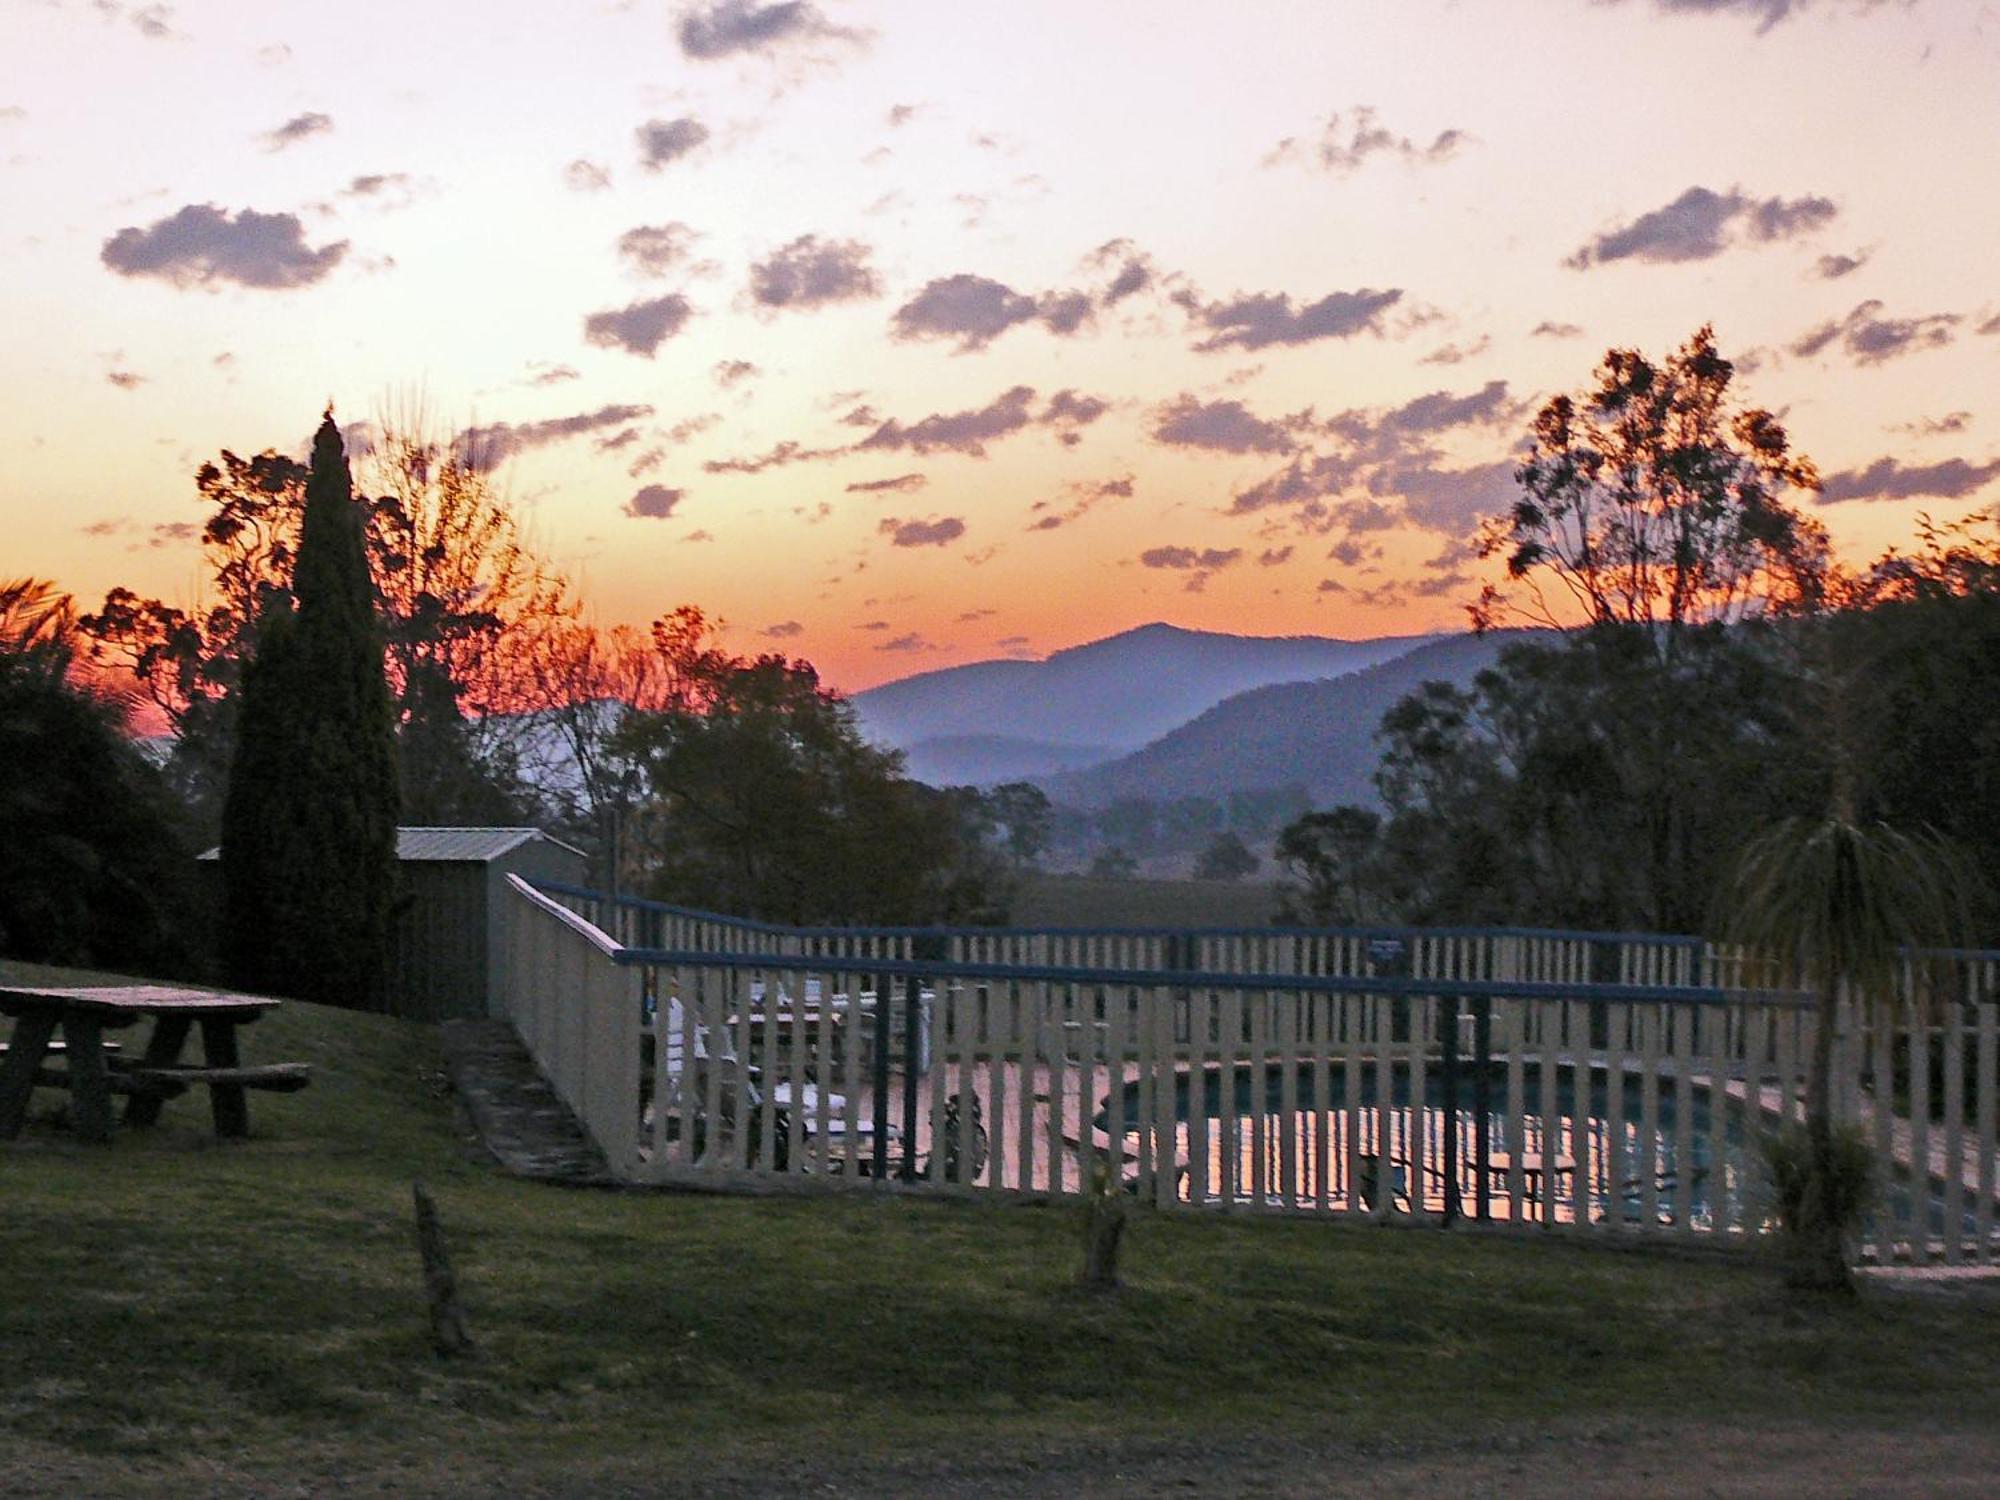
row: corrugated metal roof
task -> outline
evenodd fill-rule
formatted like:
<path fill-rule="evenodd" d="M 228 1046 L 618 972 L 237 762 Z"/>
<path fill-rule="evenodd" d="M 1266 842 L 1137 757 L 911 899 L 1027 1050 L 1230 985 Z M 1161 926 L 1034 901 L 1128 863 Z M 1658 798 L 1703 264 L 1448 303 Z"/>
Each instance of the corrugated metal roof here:
<path fill-rule="evenodd" d="M 530 840 L 541 838 L 577 853 L 581 852 L 533 827 L 398 827 L 397 832 L 397 857 L 400 862 L 486 862 L 498 858 Z M 220 852 L 217 846 L 198 856 L 201 860 L 217 860 Z"/>

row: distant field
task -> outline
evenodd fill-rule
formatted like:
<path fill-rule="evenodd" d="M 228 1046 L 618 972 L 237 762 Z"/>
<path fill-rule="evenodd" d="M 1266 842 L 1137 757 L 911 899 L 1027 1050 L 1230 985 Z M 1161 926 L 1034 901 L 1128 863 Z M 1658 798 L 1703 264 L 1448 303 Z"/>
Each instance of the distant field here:
<path fill-rule="evenodd" d="M 1149 879 L 1122 879 L 1077 875 L 1038 875 L 1027 880 L 1012 906 L 1012 922 L 1028 926 L 1268 926 L 1279 903 L 1276 888 L 1268 883 Z"/>

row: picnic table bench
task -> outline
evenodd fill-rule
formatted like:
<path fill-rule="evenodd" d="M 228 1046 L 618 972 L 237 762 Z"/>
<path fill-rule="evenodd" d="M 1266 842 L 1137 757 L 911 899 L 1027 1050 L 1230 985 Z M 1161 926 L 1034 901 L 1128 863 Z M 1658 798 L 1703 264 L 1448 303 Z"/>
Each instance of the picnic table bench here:
<path fill-rule="evenodd" d="M 208 1086 L 216 1135 L 233 1139 L 248 1135 L 247 1089 L 293 1092 L 310 1084 L 310 1068 L 301 1062 L 245 1066 L 240 1058 L 236 1032 L 282 1002 L 266 996 L 158 985 L 64 987 L 0 984 L 0 1012 L 17 1020 L 11 1043 L 0 1047 L 0 1140 L 18 1136 L 34 1087 L 63 1087 L 71 1093 L 75 1131 L 86 1140 L 108 1141 L 112 1127 L 112 1095 L 128 1097 L 124 1123 L 135 1128 L 155 1124 L 165 1100 L 199 1083 Z M 121 1057 L 103 1033 L 132 1026 L 150 1017 L 154 1024 L 142 1058 Z M 203 1063 L 182 1064 L 181 1052 L 197 1024 L 203 1040 Z M 53 1057 L 67 1062 L 64 1070 L 44 1066 Z"/>

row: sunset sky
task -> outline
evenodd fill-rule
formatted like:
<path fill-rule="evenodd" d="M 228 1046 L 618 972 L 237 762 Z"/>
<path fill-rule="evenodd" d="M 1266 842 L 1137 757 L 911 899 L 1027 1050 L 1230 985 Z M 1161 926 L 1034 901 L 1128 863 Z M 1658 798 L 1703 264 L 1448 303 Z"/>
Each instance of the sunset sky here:
<path fill-rule="evenodd" d="M 887 0 L 883 3 L 273 4 L 7 0 L 0 6 L 1 576 L 48 576 L 92 605 L 115 583 L 190 602 L 201 585 L 192 471 L 221 449 L 301 451 L 328 398 L 349 423 L 415 397 L 449 430 L 478 426 L 509 456 L 494 477 L 606 624 L 693 602 L 728 620 L 733 645 L 801 653 L 846 689 L 961 661 L 1046 652 L 1152 620 L 1241 632 L 1364 636 L 1458 626 L 1479 580 L 1465 544 L 1478 515 L 1506 500 L 1511 457 L 1539 398 L 1581 384 L 1609 344 L 1662 352 L 1711 320 L 1750 400 L 1777 408 L 1829 480 L 1823 517 L 1855 556 L 2000 497 L 2000 12 L 1979 0 L 1241 0 Z"/>

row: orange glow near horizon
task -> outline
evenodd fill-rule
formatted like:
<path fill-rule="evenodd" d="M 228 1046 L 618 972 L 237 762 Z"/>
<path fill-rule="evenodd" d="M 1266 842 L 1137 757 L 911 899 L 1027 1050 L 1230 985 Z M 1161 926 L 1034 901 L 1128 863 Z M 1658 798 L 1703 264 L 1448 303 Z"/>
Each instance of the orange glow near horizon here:
<path fill-rule="evenodd" d="M 22 61 L 0 89 L 11 336 L 0 348 L 2 574 L 49 576 L 91 608 L 115 585 L 190 604 L 201 586 L 193 471 L 221 449 L 299 451 L 329 395 L 350 422 L 412 390 L 449 427 L 509 425 L 519 450 L 496 475 L 535 540 L 605 624 L 643 622 L 687 602 L 726 622 L 731 648 L 803 655 L 844 691 L 964 661 L 1054 651 L 1154 620 L 1235 633 L 1367 636 L 1460 628 L 1483 575 L 1463 544 L 1541 398 L 1581 386 L 1608 345 L 1664 352 L 1711 321 L 1748 401 L 1773 408 L 1846 499 L 1816 509 L 1853 561 L 2000 499 L 2000 284 L 1967 248 L 2000 242 L 2000 167 L 1974 144 L 2000 131 L 2000 28 L 1970 7 L 1532 0 L 1508 7 L 1286 0 L 1252 8 L 1175 3 L 729 6 L 705 51 L 679 40 L 690 3 L 555 15 L 527 0 L 494 0 L 470 31 L 454 14 L 366 2 L 325 13 L 234 7 L 16 6 L 0 17 L 0 52 Z"/>

